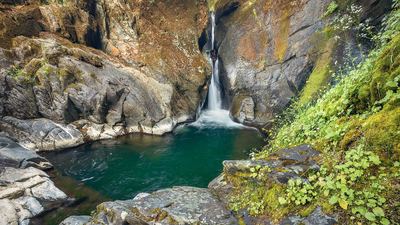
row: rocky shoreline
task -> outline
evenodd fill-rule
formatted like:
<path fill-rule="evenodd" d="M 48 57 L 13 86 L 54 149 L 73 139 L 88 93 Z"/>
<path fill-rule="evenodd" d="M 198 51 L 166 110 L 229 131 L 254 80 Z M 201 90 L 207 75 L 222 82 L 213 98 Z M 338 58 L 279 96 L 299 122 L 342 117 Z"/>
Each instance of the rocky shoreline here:
<path fill-rule="evenodd" d="M 247 211 L 242 211 L 236 214 L 228 210 L 229 197 L 232 190 L 234 177 L 242 174 L 249 173 L 252 168 L 270 168 L 269 177 L 271 184 L 276 183 L 283 185 L 287 185 L 288 180 L 297 177 L 304 172 L 311 169 L 318 170 L 320 166 L 313 160 L 320 154 L 307 145 L 303 145 L 290 149 L 283 149 L 274 154 L 270 160 L 262 161 L 245 160 L 223 161 L 224 172 L 210 183 L 207 189 L 203 188 L 187 187 L 174 187 L 160 190 L 150 193 L 140 193 L 134 198 L 129 200 L 106 202 L 98 205 L 94 213 L 90 216 L 83 215 L 67 217 L 60 225 L 65 225 L 130 224 L 134 225 L 139 224 L 148 224 L 152 225 L 159 224 L 209 224 L 277 224 L 283 224 L 332 225 L 337 223 L 337 216 L 324 214 L 319 206 L 305 218 L 295 214 L 288 216 L 277 223 L 266 218 L 259 218 L 250 216 Z"/>
<path fill-rule="evenodd" d="M 60 225 L 131 224 L 231 224 L 253 224 L 266 223 L 267 218 L 253 218 L 245 210 L 235 214 L 229 210 L 229 196 L 233 190 L 235 177 L 248 173 L 254 168 L 269 168 L 269 175 L 270 183 L 278 183 L 285 186 L 288 180 L 300 176 L 304 171 L 312 169 L 317 170 L 320 168 L 314 159 L 320 154 L 306 145 L 294 148 L 281 150 L 272 155 L 270 160 L 263 161 L 257 160 L 243 160 L 223 161 L 224 172 L 210 183 L 208 188 L 182 187 L 174 187 L 160 190 L 150 193 L 140 193 L 134 198 L 129 200 L 105 202 L 97 206 L 92 215 L 79 215 L 66 218 Z M 73 203 L 74 199 L 70 198 L 53 184 L 46 172 L 53 167 L 46 159 L 29 150 L 22 147 L 9 138 L 0 137 L 0 165 L 2 169 L 0 173 L 0 203 L 5 210 L 1 212 L 0 224 L 29 224 L 29 220 L 60 206 Z M 283 219 L 279 224 L 335 224 L 336 222 L 335 216 L 329 216 L 323 213 L 320 208 L 316 208 L 311 214 L 303 218 L 297 215 L 293 215 Z"/>
<path fill-rule="evenodd" d="M 0 204 L 2 209 L 0 213 L 0 224 L 17 225 L 22 225 L 29 224 L 29 220 L 45 212 L 56 208 L 73 200 L 56 187 L 44 170 L 48 170 L 53 167 L 47 160 L 36 153 L 30 150 L 25 149 L 10 139 L 4 137 L 0 137 Z"/>

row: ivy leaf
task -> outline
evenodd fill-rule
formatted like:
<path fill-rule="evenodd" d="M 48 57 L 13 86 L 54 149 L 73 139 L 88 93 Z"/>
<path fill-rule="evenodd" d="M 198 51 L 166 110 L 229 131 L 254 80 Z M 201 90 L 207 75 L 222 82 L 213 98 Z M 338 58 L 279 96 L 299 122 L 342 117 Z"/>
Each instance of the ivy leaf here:
<path fill-rule="evenodd" d="M 329 200 L 329 204 L 333 205 L 337 203 L 338 201 L 338 197 L 335 195 L 333 195 Z"/>
<path fill-rule="evenodd" d="M 339 199 L 339 203 L 340 207 L 344 209 L 345 210 L 347 210 L 348 206 L 348 202 L 345 200 Z"/>
<path fill-rule="evenodd" d="M 366 212 L 364 215 L 365 218 L 370 221 L 376 221 L 376 219 L 375 214 L 374 214 L 370 212 Z"/>
<path fill-rule="evenodd" d="M 389 225 L 390 223 L 390 221 L 386 218 L 382 218 L 381 220 L 381 224 L 384 225 Z"/>
<path fill-rule="evenodd" d="M 388 81 L 386 84 L 386 86 L 393 88 L 396 88 L 397 86 L 397 82 L 393 81 Z"/>
<path fill-rule="evenodd" d="M 373 210 L 373 212 L 376 216 L 380 217 L 384 217 L 385 215 L 383 209 L 379 207 L 375 207 Z"/>
<path fill-rule="evenodd" d="M 286 199 L 282 197 L 278 197 L 278 202 L 282 205 L 283 205 L 287 203 Z"/>
<path fill-rule="evenodd" d="M 378 165 L 381 163 L 381 162 L 378 156 L 376 155 L 372 155 L 368 157 L 370 158 L 369 159 L 373 164 Z"/>

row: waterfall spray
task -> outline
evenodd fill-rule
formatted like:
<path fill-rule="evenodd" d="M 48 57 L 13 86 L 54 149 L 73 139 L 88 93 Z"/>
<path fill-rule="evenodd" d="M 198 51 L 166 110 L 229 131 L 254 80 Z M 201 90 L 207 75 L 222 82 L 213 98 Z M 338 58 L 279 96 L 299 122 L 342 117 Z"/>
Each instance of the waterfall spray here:
<path fill-rule="evenodd" d="M 222 94 L 221 87 L 219 79 L 219 63 L 217 47 L 215 39 L 216 27 L 216 20 L 214 11 L 211 14 L 211 44 L 210 59 L 212 66 L 212 75 L 209 87 L 207 98 L 208 102 L 206 107 L 201 111 L 199 116 L 196 122 L 192 123 L 193 126 L 201 126 L 214 127 L 212 126 L 221 127 L 240 127 L 243 125 L 233 122 L 229 115 L 229 111 L 222 108 Z"/>

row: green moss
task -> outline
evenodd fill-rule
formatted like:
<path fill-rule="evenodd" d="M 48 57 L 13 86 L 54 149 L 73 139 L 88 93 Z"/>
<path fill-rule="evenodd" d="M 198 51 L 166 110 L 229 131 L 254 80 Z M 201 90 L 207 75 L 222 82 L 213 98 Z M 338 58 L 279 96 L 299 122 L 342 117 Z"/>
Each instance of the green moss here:
<path fill-rule="evenodd" d="M 334 45 L 334 41 L 332 40 L 328 42 L 327 41 L 324 53 L 317 59 L 316 65 L 307 82 L 300 96 L 299 101 L 300 104 L 304 104 L 308 102 L 314 98 L 318 93 L 320 91 L 324 89 L 328 83 L 330 77 L 331 61 L 331 56 Z"/>
<path fill-rule="evenodd" d="M 35 79 L 34 75 L 30 73 L 28 73 L 23 69 L 19 67 L 13 66 L 6 71 L 7 75 L 12 77 L 12 78 L 21 82 L 25 84 L 30 84 L 34 83 Z"/>
<path fill-rule="evenodd" d="M 301 209 L 300 210 L 298 213 L 301 217 L 306 217 L 312 213 L 317 207 L 317 204 L 315 203 L 311 204 L 310 204 L 305 207 Z"/>
<path fill-rule="evenodd" d="M 400 160 L 400 109 L 399 107 L 392 110 L 384 110 L 380 112 L 373 115 L 364 121 L 362 130 L 368 145 L 370 149 L 374 150 L 375 152 L 380 153 L 382 157 L 388 160 Z"/>
<path fill-rule="evenodd" d="M 254 157 L 258 159 L 268 159 L 270 151 L 306 143 L 310 144 L 322 153 L 319 163 L 323 165 L 320 171 L 302 175 L 310 182 L 278 187 L 270 184 L 253 182 L 247 179 L 234 179 L 234 185 L 236 190 L 233 203 L 236 208 L 254 208 L 253 213 L 271 216 L 276 220 L 285 216 L 289 212 L 296 212 L 302 216 L 307 216 L 319 205 L 326 213 L 340 212 L 341 220 L 368 224 L 372 220 L 396 223 L 399 219 L 393 211 L 394 203 L 387 201 L 388 196 L 395 196 L 399 183 L 400 173 L 392 169 L 400 167 L 400 88 L 400 33 L 398 29 L 400 22 L 399 18 L 396 25 L 391 24 L 378 37 L 384 44 L 377 44 L 377 48 L 370 53 L 366 60 L 350 72 L 337 84 L 329 89 L 312 104 L 306 104 L 312 99 L 318 97 L 318 93 L 329 78 L 330 54 L 320 57 L 299 101 L 289 112 L 292 116 L 273 134 L 269 146 L 265 147 L 263 151 Z M 279 202 L 276 196 L 285 196 Z M 400 9 L 391 14 L 399 15 Z"/>
<path fill-rule="evenodd" d="M 325 17 L 332 15 L 339 7 L 339 5 L 335 2 L 337 1 L 332 1 L 328 6 L 324 14 L 324 18 Z"/>

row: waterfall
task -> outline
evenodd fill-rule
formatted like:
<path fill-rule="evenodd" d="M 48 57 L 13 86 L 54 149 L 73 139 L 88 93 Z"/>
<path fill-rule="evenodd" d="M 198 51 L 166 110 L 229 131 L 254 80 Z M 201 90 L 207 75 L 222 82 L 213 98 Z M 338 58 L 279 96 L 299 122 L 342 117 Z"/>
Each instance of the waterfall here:
<path fill-rule="evenodd" d="M 213 11 L 211 14 L 211 27 L 212 25 L 211 30 L 212 28 L 211 37 L 211 44 L 212 48 L 210 49 L 214 50 L 215 48 L 215 29 L 216 23 L 215 18 L 215 14 Z"/>
<path fill-rule="evenodd" d="M 221 87 L 219 79 L 219 62 L 217 50 L 218 46 L 217 47 L 215 39 L 216 27 L 216 19 L 213 11 L 211 14 L 211 50 L 209 54 L 210 59 L 212 67 L 212 73 L 211 80 L 209 84 L 207 99 L 207 105 L 202 110 L 196 122 L 192 123 L 193 126 L 208 127 L 240 127 L 243 126 L 231 120 L 228 110 L 224 110 L 222 107 L 222 96 Z"/>
<path fill-rule="evenodd" d="M 208 102 L 207 109 L 210 110 L 218 110 L 222 109 L 221 89 L 219 83 L 219 70 L 218 68 L 219 64 L 218 59 L 217 59 L 214 64 L 212 70 L 212 76 L 211 81 L 209 86 L 208 97 Z"/>
<path fill-rule="evenodd" d="M 210 55 L 212 67 L 212 76 L 211 81 L 209 86 L 208 97 L 208 102 L 207 109 L 210 110 L 218 110 L 222 109 L 221 88 L 220 89 L 219 78 L 219 61 L 218 57 L 216 53 L 217 51 L 215 45 L 215 30 L 216 24 L 215 19 L 215 15 L 213 12 L 211 15 L 211 46 L 212 46 Z M 214 56 L 212 55 L 215 54 Z"/>

